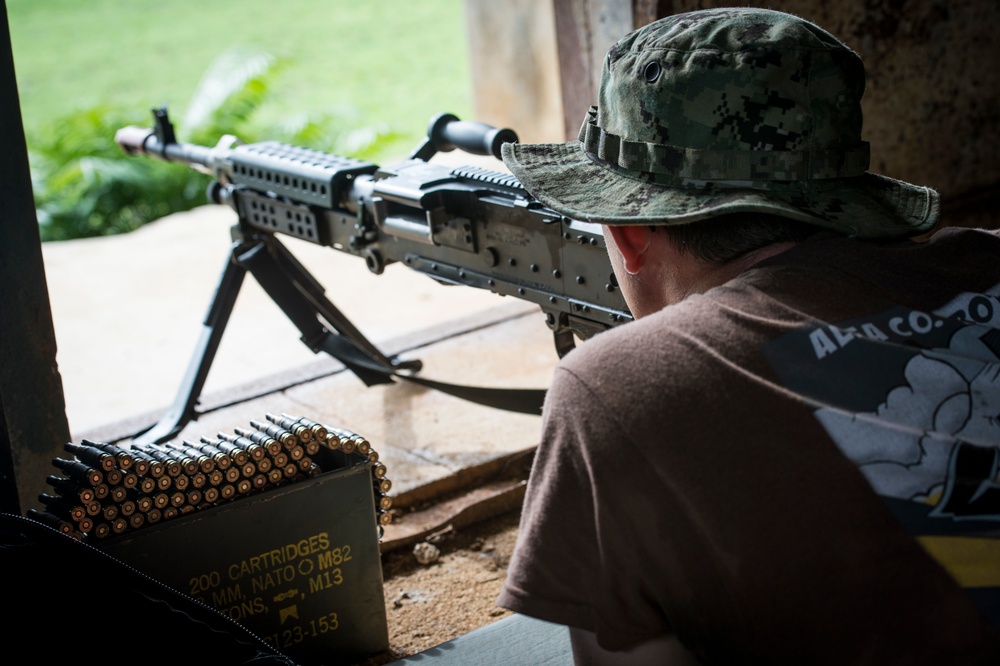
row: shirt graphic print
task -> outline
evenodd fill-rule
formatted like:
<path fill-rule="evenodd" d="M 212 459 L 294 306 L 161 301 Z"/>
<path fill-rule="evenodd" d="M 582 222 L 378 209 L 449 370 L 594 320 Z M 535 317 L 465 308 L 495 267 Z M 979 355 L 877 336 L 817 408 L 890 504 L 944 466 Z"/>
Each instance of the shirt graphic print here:
<path fill-rule="evenodd" d="M 784 385 L 814 403 L 814 414 L 837 447 L 856 464 L 875 492 L 884 498 L 900 521 L 975 599 L 1000 628 L 1000 284 L 983 293 L 962 293 L 934 311 L 926 312 L 899 307 L 859 319 L 831 324 L 814 323 L 777 339 L 764 348 L 765 354 Z"/>

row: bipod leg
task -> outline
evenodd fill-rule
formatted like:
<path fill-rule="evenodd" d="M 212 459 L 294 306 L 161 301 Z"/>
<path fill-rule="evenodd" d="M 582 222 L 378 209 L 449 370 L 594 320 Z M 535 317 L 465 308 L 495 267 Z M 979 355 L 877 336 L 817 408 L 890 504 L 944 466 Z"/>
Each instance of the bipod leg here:
<path fill-rule="evenodd" d="M 202 331 L 174 401 L 160 420 L 150 428 L 135 436 L 132 441 L 136 444 L 155 443 L 166 441 L 181 431 L 186 424 L 197 418 L 196 405 L 230 316 L 247 270 L 234 259 L 241 244 L 234 243 L 223 270 L 203 323 Z"/>
<path fill-rule="evenodd" d="M 423 366 L 420 360 L 401 360 L 395 357 L 387 357 L 369 340 L 354 325 L 325 295 L 325 289 L 277 238 L 271 237 L 270 246 L 275 263 L 313 307 L 318 315 L 324 319 L 339 334 L 349 339 L 368 356 L 382 365 L 395 369 L 417 371 Z"/>
<path fill-rule="evenodd" d="M 334 328 L 340 332 L 340 337 L 348 346 L 335 343 L 336 334 L 331 332 L 319 318 L 320 310 L 316 301 L 316 293 L 310 293 L 307 285 L 317 283 L 276 239 L 269 237 L 238 256 L 236 260 L 250 272 L 269 296 L 282 310 L 301 333 L 301 341 L 315 352 L 326 351 L 342 362 L 368 386 L 392 382 L 391 375 L 397 366 L 380 352 L 331 305 L 333 311 L 322 314 L 337 314 L 340 319 Z M 349 348 L 351 353 L 340 353 Z"/>

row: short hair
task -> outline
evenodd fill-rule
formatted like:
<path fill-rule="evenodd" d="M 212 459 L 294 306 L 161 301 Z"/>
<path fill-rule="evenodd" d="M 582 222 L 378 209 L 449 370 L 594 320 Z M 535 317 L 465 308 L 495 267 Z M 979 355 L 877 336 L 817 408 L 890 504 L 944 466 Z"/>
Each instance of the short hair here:
<path fill-rule="evenodd" d="M 796 220 L 764 213 L 732 213 L 688 224 L 664 226 L 657 225 L 650 228 L 664 231 L 680 250 L 691 254 L 698 259 L 712 263 L 725 263 L 739 258 L 753 251 L 776 243 L 801 241 L 820 231 L 820 227 Z"/>

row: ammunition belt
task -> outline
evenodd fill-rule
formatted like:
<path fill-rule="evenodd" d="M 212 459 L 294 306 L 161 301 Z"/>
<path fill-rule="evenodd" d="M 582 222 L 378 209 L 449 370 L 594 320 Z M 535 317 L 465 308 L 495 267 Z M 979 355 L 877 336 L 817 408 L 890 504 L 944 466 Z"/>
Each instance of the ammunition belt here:
<path fill-rule="evenodd" d="M 367 439 L 351 430 L 329 426 L 300 415 L 266 413 L 264 420 L 251 419 L 247 428 L 235 427 L 232 433 L 220 432 L 214 437 L 202 436 L 197 442 L 190 440 L 121 445 L 84 439 L 64 445 L 73 458 L 56 457 L 52 463 L 60 472 L 45 479 L 54 492 L 38 495 L 44 509 L 29 509 L 28 516 L 81 540 L 103 539 L 259 493 L 266 492 L 329 472 L 361 465 L 370 465 L 378 537 L 392 518 L 391 482 L 386 476 L 387 469 Z"/>

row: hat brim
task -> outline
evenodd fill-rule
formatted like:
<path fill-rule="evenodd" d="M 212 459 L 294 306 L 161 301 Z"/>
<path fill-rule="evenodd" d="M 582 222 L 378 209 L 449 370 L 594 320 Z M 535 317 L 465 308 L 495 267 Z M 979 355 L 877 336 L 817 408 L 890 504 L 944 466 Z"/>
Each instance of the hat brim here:
<path fill-rule="evenodd" d="M 755 212 L 772 214 L 813 224 L 861 238 L 891 238 L 917 235 L 931 229 L 939 217 L 939 196 L 934 190 L 870 173 L 850 178 L 802 181 L 694 181 L 678 179 L 671 185 L 655 183 L 588 156 L 579 140 L 562 144 L 503 144 L 502 151 L 503 161 L 529 193 L 544 205 L 573 219 L 608 225 L 679 225 L 730 213 Z"/>

